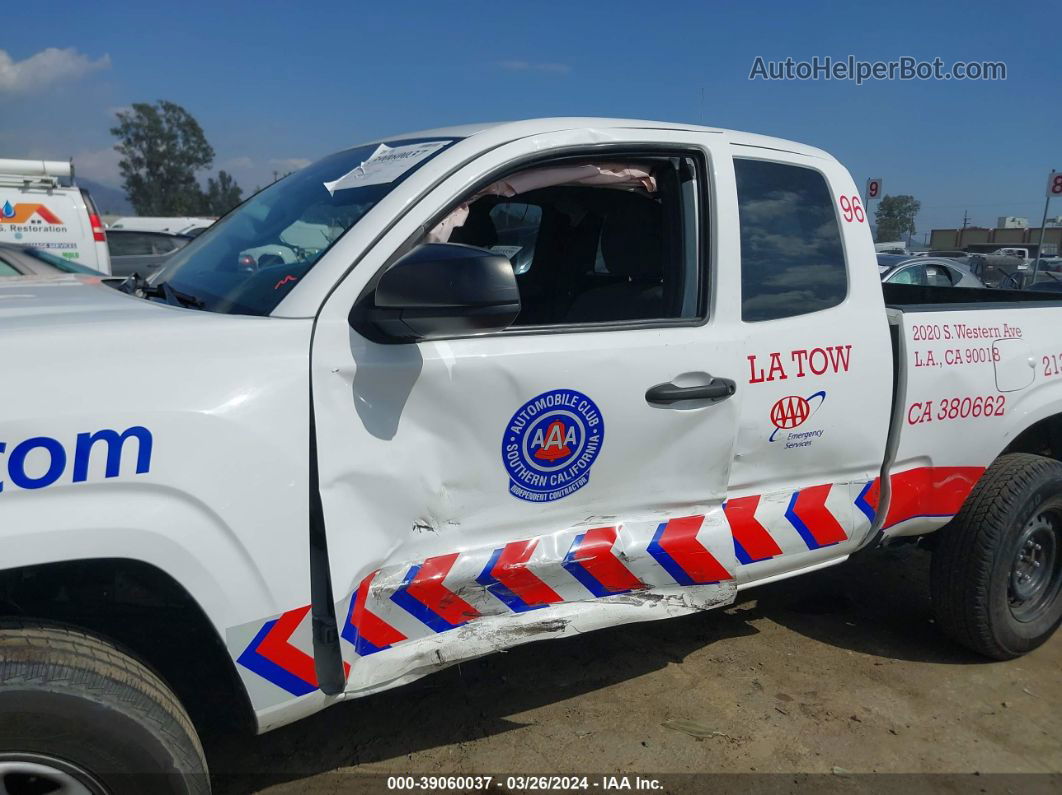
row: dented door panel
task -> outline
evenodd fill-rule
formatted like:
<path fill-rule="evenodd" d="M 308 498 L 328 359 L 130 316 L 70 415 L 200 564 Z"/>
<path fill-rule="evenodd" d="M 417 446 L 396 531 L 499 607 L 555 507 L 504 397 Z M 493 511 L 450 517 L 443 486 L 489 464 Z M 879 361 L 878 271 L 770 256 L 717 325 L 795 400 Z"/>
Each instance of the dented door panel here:
<path fill-rule="evenodd" d="M 734 551 L 719 510 L 713 514 L 623 521 L 607 516 L 546 535 L 399 562 L 389 562 L 366 575 L 336 612 L 343 617 L 341 634 L 352 654 L 348 691 L 356 692 L 389 686 L 452 663 L 533 640 L 562 636 L 603 626 L 674 616 L 731 603 L 736 592 Z"/>

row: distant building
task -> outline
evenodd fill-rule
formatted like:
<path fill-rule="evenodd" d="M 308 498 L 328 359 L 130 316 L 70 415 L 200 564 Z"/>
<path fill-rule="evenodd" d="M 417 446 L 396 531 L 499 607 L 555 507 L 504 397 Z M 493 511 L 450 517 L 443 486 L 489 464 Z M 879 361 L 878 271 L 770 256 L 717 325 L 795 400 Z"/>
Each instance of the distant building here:
<path fill-rule="evenodd" d="M 1022 229 L 1027 228 L 1029 224 L 1029 220 L 1023 217 L 1005 216 L 1000 216 L 997 221 L 997 228 L 1018 229 Z"/>
<path fill-rule="evenodd" d="M 1062 216 L 1057 216 L 1055 217 L 1049 217 L 1046 219 L 1045 228 L 1055 228 L 1062 227 Z"/>
<path fill-rule="evenodd" d="M 929 246 L 933 250 L 961 250 L 973 253 L 988 253 L 1004 247 L 1023 247 L 1028 249 L 1031 256 L 1035 257 L 1040 240 L 1040 227 L 998 227 L 994 229 L 970 226 L 963 229 L 935 229 L 931 231 Z M 1062 223 L 1053 224 L 1052 221 L 1062 221 L 1062 217 L 1051 219 L 1045 224 L 1044 245 L 1044 256 L 1055 256 L 1062 248 Z"/>

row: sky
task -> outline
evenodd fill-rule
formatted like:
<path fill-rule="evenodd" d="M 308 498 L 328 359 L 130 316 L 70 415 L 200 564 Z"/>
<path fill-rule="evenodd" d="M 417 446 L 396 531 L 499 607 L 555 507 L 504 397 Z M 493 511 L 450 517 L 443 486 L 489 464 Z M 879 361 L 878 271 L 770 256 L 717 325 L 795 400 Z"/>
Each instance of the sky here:
<path fill-rule="evenodd" d="M 279 2 L 77 3 L 64 0 L 51 4 L 7 4 L 0 20 L 0 157 L 74 158 L 78 174 L 109 185 L 121 184 L 110 129 L 115 113 L 135 102 L 167 99 L 183 106 L 198 119 L 216 152 L 213 170 L 226 169 L 247 191 L 330 152 L 374 138 L 453 124 L 565 115 L 624 117 L 696 123 L 779 136 L 826 149 L 848 167 L 860 187 L 869 176 L 884 178 L 884 194 L 912 194 L 922 203 L 917 238 L 931 228 L 960 226 L 966 211 L 971 225 L 993 225 L 998 215 L 1019 215 L 1039 225 L 1049 170 L 1062 168 L 1062 2 L 863 3 L 847 2 L 642 2 L 582 0 L 439 3 Z M 1008 76 L 1002 81 L 771 81 L 748 79 L 757 55 L 768 61 L 848 58 L 870 61 L 902 58 L 1005 62 Z"/>

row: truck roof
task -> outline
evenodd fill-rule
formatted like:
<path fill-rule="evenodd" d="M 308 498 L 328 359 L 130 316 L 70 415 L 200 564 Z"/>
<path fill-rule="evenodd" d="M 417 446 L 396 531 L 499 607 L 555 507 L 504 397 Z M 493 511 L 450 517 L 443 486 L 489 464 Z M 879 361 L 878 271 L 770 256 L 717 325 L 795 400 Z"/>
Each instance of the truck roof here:
<path fill-rule="evenodd" d="M 835 160 L 830 154 L 820 149 L 780 138 L 701 125 L 647 120 L 588 117 L 554 117 L 498 122 L 486 122 L 417 131 L 383 137 L 369 142 L 374 143 L 397 140 L 440 137 L 467 138 L 490 133 L 492 138 L 504 141 L 572 129 L 660 129 L 693 131 L 723 134 L 734 144 L 767 148 L 830 160 Z"/>

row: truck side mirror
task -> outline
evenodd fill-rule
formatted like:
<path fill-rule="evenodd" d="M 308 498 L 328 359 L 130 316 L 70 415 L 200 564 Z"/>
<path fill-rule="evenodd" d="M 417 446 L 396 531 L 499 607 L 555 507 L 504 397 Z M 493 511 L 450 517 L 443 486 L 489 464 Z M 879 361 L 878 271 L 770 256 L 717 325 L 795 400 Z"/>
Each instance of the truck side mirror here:
<path fill-rule="evenodd" d="M 437 339 L 506 329 L 515 320 L 521 309 L 520 295 L 513 269 L 508 258 L 480 248 L 452 243 L 430 243 L 418 246 L 393 264 L 381 276 L 374 290 L 355 305 L 350 317 L 351 325 L 372 339 L 389 342 L 402 342 Z"/>

